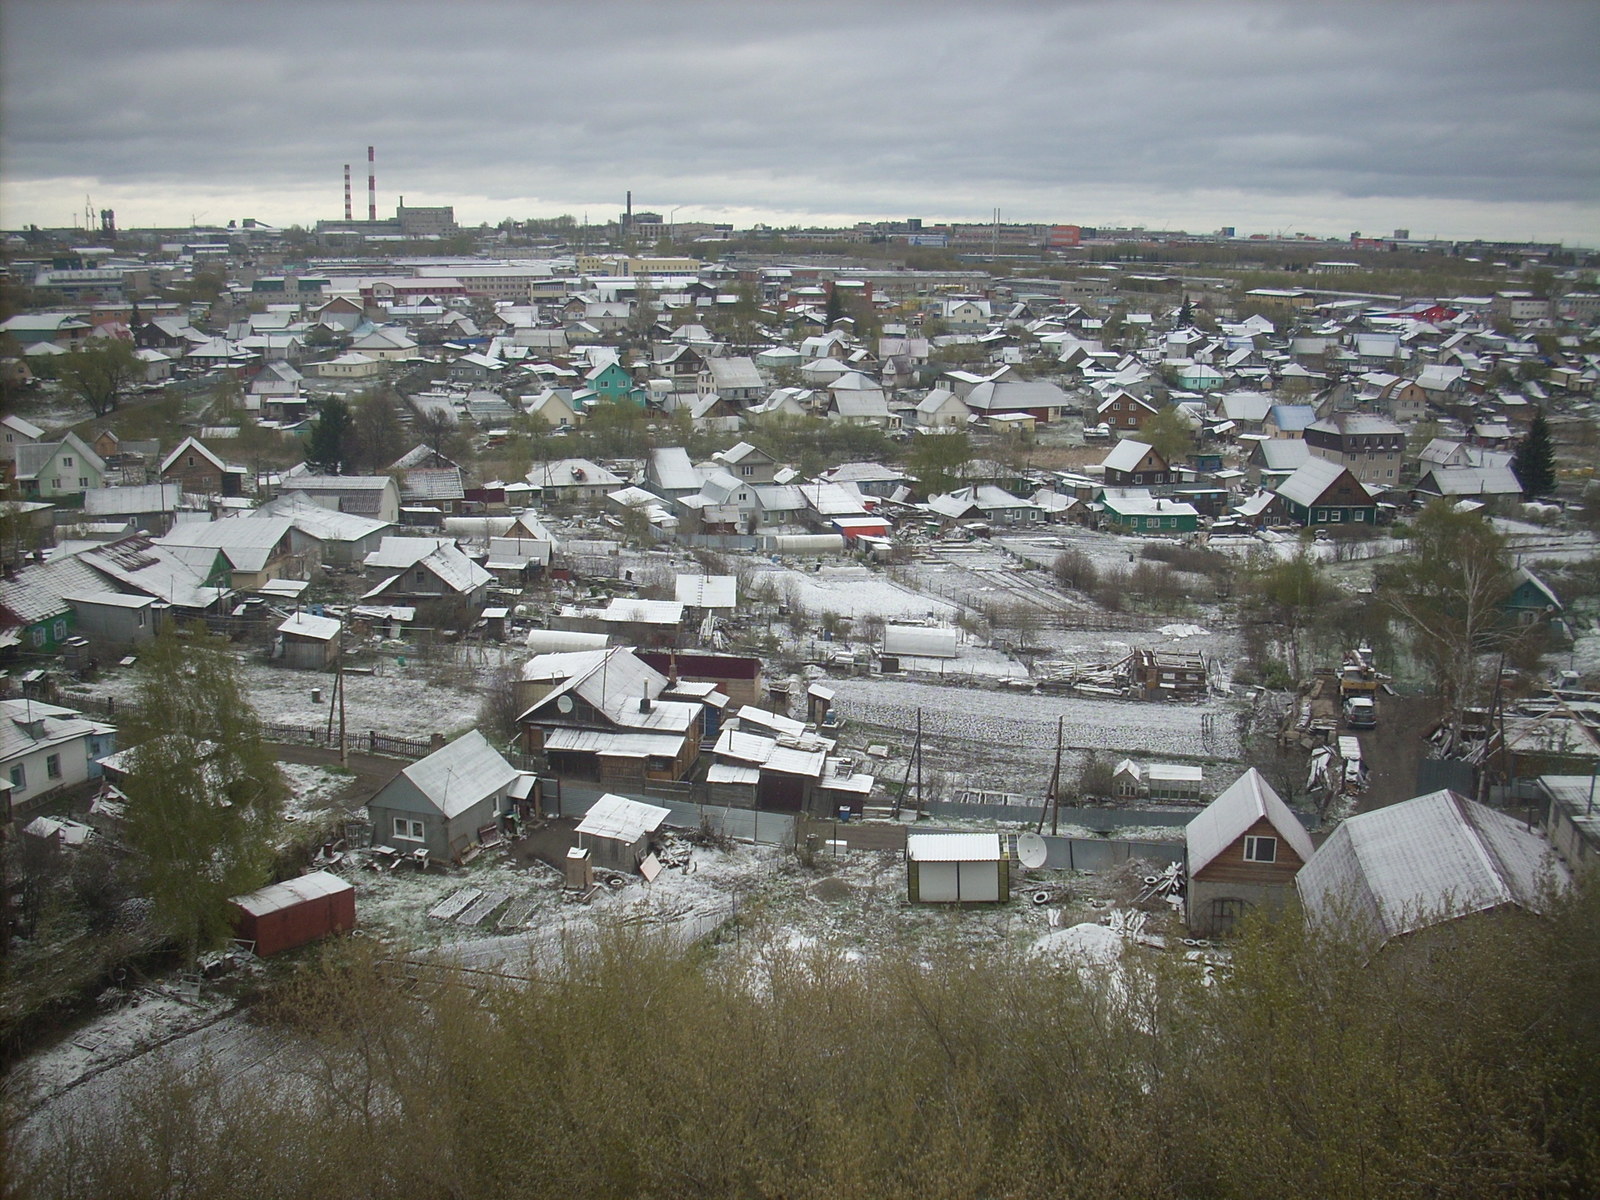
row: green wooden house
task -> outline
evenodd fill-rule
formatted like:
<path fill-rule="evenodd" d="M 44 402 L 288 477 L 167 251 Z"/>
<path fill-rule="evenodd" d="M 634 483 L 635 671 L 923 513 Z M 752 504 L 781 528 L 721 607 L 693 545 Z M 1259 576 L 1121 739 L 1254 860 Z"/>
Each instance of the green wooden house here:
<path fill-rule="evenodd" d="M 1097 496 L 1102 525 L 1113 532 L 1174 536 L 1195 532 L 1198 528 L 1199 514 L 1193 505 L 1185 502 L 1153 497 L 1147 488 L 1103 488 Z"/>

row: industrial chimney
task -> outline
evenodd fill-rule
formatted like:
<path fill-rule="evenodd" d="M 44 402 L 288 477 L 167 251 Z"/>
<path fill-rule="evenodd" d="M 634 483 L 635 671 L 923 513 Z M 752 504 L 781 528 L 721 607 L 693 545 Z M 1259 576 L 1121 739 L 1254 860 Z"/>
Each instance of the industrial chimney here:
<path fill-rule="evenodd" d="M 368 222 L 377 222 L 375 174 L 375 148 L 369 145 L 368 152 L 369 173 L 368 178 L 369 211 Z"/>
<path fill-rule="evenodd" d="M 344 164 L 344 220 L 348 222 L 353 219 L 352 207 L 351 164 Z"/>

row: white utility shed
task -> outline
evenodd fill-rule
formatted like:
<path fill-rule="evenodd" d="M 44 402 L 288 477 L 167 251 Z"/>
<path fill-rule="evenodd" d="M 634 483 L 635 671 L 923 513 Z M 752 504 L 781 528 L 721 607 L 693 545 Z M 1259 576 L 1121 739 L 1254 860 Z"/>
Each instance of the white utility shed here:
<path fill-rule="evenodd" d="M 1009 860 L 1003 836 L 995 833 L 966 834 L 916 834 L 907 836 L 908 899 L 914 903 L 1000 902 L 1009 898 Z"/>

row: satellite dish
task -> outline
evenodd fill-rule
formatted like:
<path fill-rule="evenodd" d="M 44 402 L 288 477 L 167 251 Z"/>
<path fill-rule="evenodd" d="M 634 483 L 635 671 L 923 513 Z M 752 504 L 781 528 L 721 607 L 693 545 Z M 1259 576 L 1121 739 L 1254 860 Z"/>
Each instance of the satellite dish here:
<path fill-rule="evenodd" d="M 1018 836 L 1016 845 L 1017 855 L 1023 867 L 1030 869 L 1043 868 L 1047 857 L 1048 847 L 1043 837 L 1036 833 L 1028 832 Z"/>
<path fill-rule="evenodd" d="M 564 714 L 569 714 L 573 711 L 574 705 L 573 701 L 570 695 L 563 694 L 556 699 L 556 707 L 558 711 Z"/>

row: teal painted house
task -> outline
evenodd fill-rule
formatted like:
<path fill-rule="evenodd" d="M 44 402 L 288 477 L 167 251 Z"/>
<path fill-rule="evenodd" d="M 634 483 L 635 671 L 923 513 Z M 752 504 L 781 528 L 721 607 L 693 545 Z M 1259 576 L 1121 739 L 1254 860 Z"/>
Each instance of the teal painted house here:
<path fill-rule="evenodd" d="M 584 390 L 593 393 L 591 403 L 609 401 L 629 401 L 638 402 L 643 393 L 636 385 L 630 373 L 616 361 L 590 370 L 584 379 Z"/>
<path fill-rule="evenodd" d="M 1103 526 L 1112 532 L 1172 536 L 1195 532 L 1198 528 L 1199 514 L 1193 505 L 1184 502 L 1153 497 L 1147 488 L 1106 488 L 1101 491 L 1097 499 Z"/>
<path fill-rule="evenodd" d="M 1564 609 L 1560 600 L 1544 581 L 1525 567 L 1519 566 L 1514 570 L 1512 591 L 1501 607 L 1508 618 L 1518 625 L 1530 625 L 1541 621 L 1559 619 Z"/>

